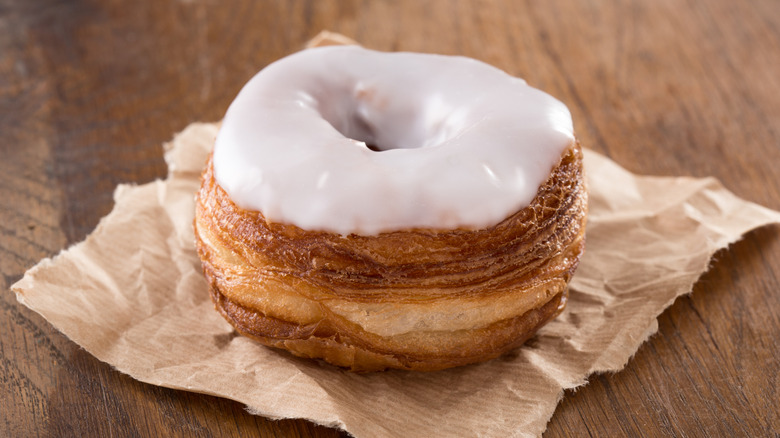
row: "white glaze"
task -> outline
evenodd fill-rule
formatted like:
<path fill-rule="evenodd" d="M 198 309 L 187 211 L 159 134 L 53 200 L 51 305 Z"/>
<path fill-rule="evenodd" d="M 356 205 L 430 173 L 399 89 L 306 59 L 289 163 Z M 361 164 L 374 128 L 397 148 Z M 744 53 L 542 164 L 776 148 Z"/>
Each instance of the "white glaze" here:
<path fill-rule="evenodd" d="M 574 136 L 570 113 L 562 102 L 491 66 L 469 58 L 409 53 L 383 53 L 352 46 L 336 46 L 304 50 L 269 65 L 246 84 L 228 110 L 216 140 L 214 162 L 215 179 L 239 207 L 262 212 L 269 221 L 292 224 L 304 229 L 368 235 L 412 228 L 459 228 L 480 229 L 494 225 L 530 203 Z M 387 150 L 371 151 L 365 142 Z"/>

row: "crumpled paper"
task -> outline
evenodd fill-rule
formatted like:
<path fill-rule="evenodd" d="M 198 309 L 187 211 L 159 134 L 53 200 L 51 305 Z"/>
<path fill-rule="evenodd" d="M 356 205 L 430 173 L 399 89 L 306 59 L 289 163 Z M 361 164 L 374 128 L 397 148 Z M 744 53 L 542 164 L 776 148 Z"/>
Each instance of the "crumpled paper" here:
<path fill-rule="evenodd" d="M 165 146 L 169 178 L 139 186 L 121 185 L 115 192 L 116 207 L 86 240 L 33 267 L 12 287 L 20 302 L 39 313 L 54 326 L 99 359 L 146 383 L 230 398 L 246 404 L 251 412 L 273 418 L 304 418 L 323 425 L 342 428 L 357 437 L 389 437 L 472 436 L 501 437 L 541 436 L 565 389 L 584 384 L 589 373 L 620 370 L 647 337 L 657 330 L 657 316 L 679 296 L 690 292 L 695 281 L 707 269 L 711 255 L 753 228 L 780 221 L 780 214 L 734 196 L 713 179 L 643 177 L 632 174 L 592 150 L 584 151 L 591 199 L 586 252 L 572 282 L 569 303 L 563 314 L 540 330 L 530 343 L 510 354 L 490 362 L 431 373 L 393 371 L 360 375 L 270 349 L 238 335 L 213 308 L 195 249 L 192 229 L 194 201 L 200 174 L 218 129 L 218 124 L 192 124 Z"/>

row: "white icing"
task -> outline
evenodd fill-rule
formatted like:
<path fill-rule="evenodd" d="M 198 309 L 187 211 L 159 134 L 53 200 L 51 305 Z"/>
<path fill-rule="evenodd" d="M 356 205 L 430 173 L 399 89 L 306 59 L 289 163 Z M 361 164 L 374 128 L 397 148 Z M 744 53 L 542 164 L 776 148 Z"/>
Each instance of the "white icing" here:
<path fill-rule="evenodd" d="M 336 46 L 304 50 L 269 65 L 246 84 L 228 110 L 216 140 L 214 155 L 215 179 L 239 207 L 262 212 L 269 221 L 292 224 L 304 229 L 368 235 L 412 228 L 484 228 L 496 224 L 530 203 L 574 136 L 570 112 L 562 102 L 493 67 L 470 58 L 410 53 L 383 53 L 352 46 Z M 380 152 L 370 150 L 366 143 L 384 150 Z"/>

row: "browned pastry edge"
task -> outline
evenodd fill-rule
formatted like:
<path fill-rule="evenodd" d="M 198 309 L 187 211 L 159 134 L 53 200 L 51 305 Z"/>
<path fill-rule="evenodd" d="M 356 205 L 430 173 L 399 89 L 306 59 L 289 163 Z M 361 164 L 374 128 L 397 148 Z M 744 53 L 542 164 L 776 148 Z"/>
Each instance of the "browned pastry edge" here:
<path fill-rule="evenodd" d="M 238 331 L 269 346 L 286 349 L 298 356 L 319 358 L 358 372 L 389 368 L 434 370 L 491 359 L 522 344 L 540 327 L 561 312 L 566 300 L 566 287 L 583 251 L 587 203 L 580 146 L 575 140 L 565 152 L 531 204 L 495 226 L 480 230 L 412 230 L 384 233 L 374 236 L 345 235 L 303 230 L 292 225 L 267 222 L 260 212 L 240 209 L 215 181 L 211 159 L 205 169 L 197 201 L 195 227 L 198 250 L 216 307 Z M 486 308 L 499 307 L 496 300 L 540 294 L 545 295 L 531 309 L 491 320 L 465 329 L 412 331 L 401 335 L 379 336 L 331 309 L 334 302 L 362 305 L 390 304 L 404 310 L 420 303 L 478 303 Z M 267 302 L 276 300 L 286 303 L 275 311 L 289 315 L 268 314 L 255 305 L 258 297 Z M 292 295 L 309 310 L 298 310 L 284 300 Z"/>
<path fill-rule="evenodd" d="M 434 371 L 493 359 L 522 345 L 540 328 L 563 311 L 568 297 L 568 288 L 556 295 L 540 308 L 532 309 L 522 315 L 495 323 L 477 330 L 475 348 L 453 352 L 449 355 L 404 354 L 382 349 L 361 339 L 342 334 L 326 322 L 312 326 L 303 326 L 271 317 L 244 307 L 229 300 L 212 283 L 210 290 L 216 308 L 238 332 L 267 346 L 286 350 L 297 356 L 311 358 L 322 358 L 331 364 L 347 368 L 355 372 L 381 371 L 390 368 L 420 371 Z"/>

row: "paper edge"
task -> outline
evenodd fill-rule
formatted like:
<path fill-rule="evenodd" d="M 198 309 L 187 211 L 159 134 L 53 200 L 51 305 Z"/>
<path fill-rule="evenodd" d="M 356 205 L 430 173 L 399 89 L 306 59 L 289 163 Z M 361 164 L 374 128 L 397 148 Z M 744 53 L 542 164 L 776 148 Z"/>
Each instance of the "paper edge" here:
<path fill-rule="evenodd" d="M 111 211 L 99 221 L 94 230 L 88 234 L 84 240 L 73 244 L 50 257 L 45 257 L 25 272 L 22 278 L 9 287 L 16 295 L 17 301 L 41 316 L 56 330 L 65 336 L 76 345 L 113 369 L 138 381 L 175 390 L 199 393 L 220 398 L 227 398 L 223 395 L 208 391 L 195 390 L 179 385 L 174 385 L 147 378 L 139 378 L 101 358 L 88 348 L 74 341 L 26 301 L 25 292 L 32 278 L 40 272 L 53 266 L 61 256 L 77 250 L 90 241 L 97 238 L 108 224 L 118 212 L 118 203 L 125 197 L 161 184 L 166 184 L 174 177 L 171 173 L 165 180 L 158 179 L 141 185 L 131 184 L 119 184 L 114 191 L 115 203 Z M 561 385 L 555 400 L 554 408 L 544 423 L 542 434 L 546 431 L 550 420 L 555 413 L 568 390 L 576 391 L 588 384 L 592 375 L 614 374 L 623 370 L 641 348 L 658 331 L 658 317 L 662 314 L 680 297 L 690 294 L 701 277 L 713 267 L 716 262 L 711 255 L 706 261 L 699 276 L 691 285 L 691 289 L 676 296 L 666 302 L 660 312 L 649 318 L 645 333 L 636 350 L 619 365 L 613 367 L 592 369 L 583 376 L 583 381 L 573 385 Z M 724 250 L 728 251 L 731 245 L 745 238 L 748 233 L 769 225 L 776 225 L 780 223 L 780 213 L 752 202 L 739 198 L 723 186 L 717 179 L 708 177 L 715 187 L 708 187 L 703 190 L 714 190 L 733 198 L 755 210 L 763 216 L 759 222 L 740 229 L 737 236 L 730 238 L 726 244 L 716 249 L 715 253 Z M 294 415 L 290 416 L 272 414 L 259 409 L 244 401 L 233 399 L 244 405 L 244 410 L 253 415 L 259 415 L 274 421 L 285 419 L 302 419 L 324 427 L 334 428 L 354 436 L 343 419 L 329 420 Z M 687 177 L 662 177 L 631 174 L 634 178 L 668 179 L 685 178 Z M 165 143 L 166 153 L 171 150 L 172 141 Z M 603 157 L 613 163 L 609 158 Z"/>

